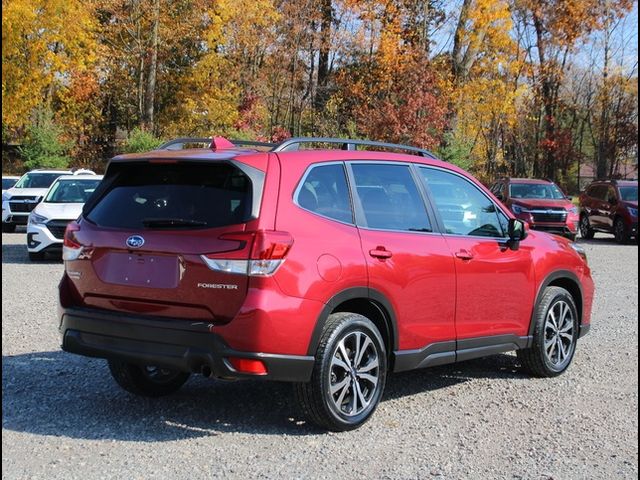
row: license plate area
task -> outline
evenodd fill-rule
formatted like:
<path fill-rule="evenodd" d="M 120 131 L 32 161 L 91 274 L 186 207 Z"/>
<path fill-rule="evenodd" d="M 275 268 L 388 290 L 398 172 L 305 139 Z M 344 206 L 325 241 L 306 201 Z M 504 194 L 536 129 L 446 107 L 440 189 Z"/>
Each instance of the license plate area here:
<path fill-rule="evenodd" d="M 177 288 L 179 280 L 179 262 L 177 256 L 161 255 L 153 255 L 133 253 L 120 253 L 112 252 L 101 259 L 99 271 L 102 281 L 113 284 L 154 288 Z"/>

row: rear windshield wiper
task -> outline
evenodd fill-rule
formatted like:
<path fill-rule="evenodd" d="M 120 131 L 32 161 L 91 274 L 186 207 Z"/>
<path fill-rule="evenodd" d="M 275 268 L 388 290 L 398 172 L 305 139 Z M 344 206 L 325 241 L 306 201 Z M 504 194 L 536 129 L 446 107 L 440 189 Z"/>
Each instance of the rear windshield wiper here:
<path fill-rule="evenodd" d="M 160 228 L 183 227 L 197 227 L 208 226 L 207 222 L 196 220 L 187 219 L 179 218 L 147 218 L 142 220 L 142 224 L 146 227 L 153 228 Z"/>

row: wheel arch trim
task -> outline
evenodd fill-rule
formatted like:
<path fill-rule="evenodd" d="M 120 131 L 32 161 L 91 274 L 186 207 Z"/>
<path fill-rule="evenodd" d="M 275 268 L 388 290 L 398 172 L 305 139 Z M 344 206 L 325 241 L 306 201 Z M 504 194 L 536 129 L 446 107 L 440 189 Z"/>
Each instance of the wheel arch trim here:
<path fill-rule="evenodd" d="M 534 333 L 535 325 L 534 319 L 537 305 L 539 304 L 544 294 L 545 289 L 560 280 L 570 282 L 577 287 L 577 293 L 579 294 L 579 298 L 574 298 L 576 301 L 576 306 L 578 310 L 579 324 L 582 328 L 583 312 L 583 306 L 584 296 L 581 283 L 578 276 L 574 272 L 567 270 L 557 270 L 547 275 L 540 284 L 534 303 L 529 326 L 529 335 L 532 339 Z M 574 292 L 569 291 L 570 294 L 574 295 Z"/>
<path fill-rule="evenodd" d="M 374 289 L 366 287 L 351 287 L 335 294 L 325 305 L 317 319 L 312 333 L 307 352 L 308 355 L 315 356 L 326 321 L 333 311 L 340 305 L 351 300 L 364 300 L 369 301 L 371 305 L 379 311 L 390 331 L 386 333 L 390 335 L 391 339 L 389 347 L 391 351 L 397 350 L 398 346 L 398 342 L 397 319 L 391 303 L 382 293 Z M 384 335 L 386 332 L 379 332 Z"/>

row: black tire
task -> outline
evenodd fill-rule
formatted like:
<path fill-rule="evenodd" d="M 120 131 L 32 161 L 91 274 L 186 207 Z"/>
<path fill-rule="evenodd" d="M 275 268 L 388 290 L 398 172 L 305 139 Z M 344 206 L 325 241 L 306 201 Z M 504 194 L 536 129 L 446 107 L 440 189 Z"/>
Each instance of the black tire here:
<path fill-rule="evenodd" d="M 30 262 L 31 261 L 40 261 L 44 260 L 45 256 L 45 253 L 43 252 L 29 252 L 28 254 Z"/>
<path fill-rule="evenodd" d="M 560 287 L 547 287 L 539 303 L 535 309 L 533 321 L 534 325 L 533 345 L 529 348 L 516 351 L 517 355 L 525 370 L 535 376 L 542 377 L 552 377 L 562 374 L 569 366 L 573 358 L 579 333 L 579 319 L 575 301 L 568 291 Z M 571 318 L 562 317 L 559 321 L 567 320 L 565 326 L 571 328 L 562 334 L 550 327 L 549 313 L 553 308 L 554 316 L 558 314 L 564 306 L 568 307 Z M 562 330 L 562 325 L 558 325 L 557 330 Z M 559 349 L 558 339 L 563 346 Z"/>
<path fill-rule="evenodd" d="M 616 242 L 620 244 L 626 244 L 630 242 L 630 236 L 628 232 L 623 219 L 619 217 L 614 221 L 613 231 L 615 238 Z"/>
<path fill-rule="evenodd" d="M 2 226 L 2 232 L 5 233 L 14 233 L 16 229 L 16 224 L 10 223 L 4 223 L 3 221 Z"/>
<path fill-rule="evenodd" d="M 171 370 L 159 367 L 143 366 L 133 364 L 118 360 L 109 360 L 108 362 L 110 371 L 114 379 L 124 390 L 137 395 L 149 397 L 158 397 L 168 395 L 179 390 L 189 377 L 191 373 Z"/>
<path fill-rule="evenodd" d="M 595 231 L 591 228 L 588 216 L 589 215 L 583 214 L 580 220 L 580 234 L 583 239 L 589 240 L 594 238 Z"/>
<path fill-rule="evenodd" d="M 575 242 L 577 238 L 577 235 L 575 234 L 567 234 L 566 236 L 570 241 Z"/>
<path fill-rule="evenodd" d="M 297 401 L 306 417 L 316 425 L 334 431 L 345 431 L 357 428 L 367 421 L 374 412 L 380 401 L 384 390 L 387 370 L 387 356 L 383 339 L 377 327 L 366 317 L 352 313 L 337 313 L 329 316 L 325 325 L 315 357 L 316 361 L 310 382 L 295 384 L 294 390 Z M 355 342 L 364 347 L 359 360 L 354 358 L 357 348 Z M 347 353 L 348 362 L 344 362 L 343 350 Z M 343 385 L 332 394 L 331 388 L 336 388 Z M 366 377 L 377 380 L 375 384 Z M 342 368 L 341 363 L 350 369 Z"/>

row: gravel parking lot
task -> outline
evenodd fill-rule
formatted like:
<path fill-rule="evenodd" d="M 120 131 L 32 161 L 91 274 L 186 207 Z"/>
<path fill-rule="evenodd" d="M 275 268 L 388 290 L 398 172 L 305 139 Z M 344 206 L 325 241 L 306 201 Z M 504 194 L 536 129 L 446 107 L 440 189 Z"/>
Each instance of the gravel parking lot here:
<path fill-rule="evenodd" d="M 617 246 L 608 236 L 597 235 L 595 240 L 583 243 L 588 252 L 597 287 L 592 332 L 579 343 L 574 363 L 567 373 L 555 379 L 532 379 L 522 373 L 514 355 L 499 355 L 480 360 L 391 376 L 383 400 L 373 419 L 358 431 L 328 435 L 303 422 L 293 404 L 290 385 L 253 381 L 229 383 L 193 376 L 178 394 L 157 400 L 140 399 L 123 392 L 111 378 L 105 362 L 63 353 L 59 347 L 56 317 L 56 287 L 64 266 L 56 260 L 33 264 L 28 261 L 24 233 L 2 234 L 2 479 L 177 478 L 394 478 L 404 479 L 445 478 L 599 479 L 638 478 L 638 246 Z"/>

